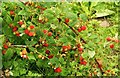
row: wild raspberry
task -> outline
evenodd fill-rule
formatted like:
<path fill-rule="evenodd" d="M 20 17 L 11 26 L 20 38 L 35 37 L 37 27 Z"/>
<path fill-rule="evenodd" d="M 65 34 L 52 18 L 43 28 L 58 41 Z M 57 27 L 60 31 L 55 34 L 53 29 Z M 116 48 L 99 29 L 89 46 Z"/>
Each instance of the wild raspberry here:
<path fill-rule="evenodd" d="M 58 67 L 53 71 L 57 73 L 63 72 L 62 71 L 60 67 L 59 67 Z"/>
<path fill-rule="evenodd" d="M 82 26 L 81 29 L 82 30 L 86 30 L 86 26 Z"/>

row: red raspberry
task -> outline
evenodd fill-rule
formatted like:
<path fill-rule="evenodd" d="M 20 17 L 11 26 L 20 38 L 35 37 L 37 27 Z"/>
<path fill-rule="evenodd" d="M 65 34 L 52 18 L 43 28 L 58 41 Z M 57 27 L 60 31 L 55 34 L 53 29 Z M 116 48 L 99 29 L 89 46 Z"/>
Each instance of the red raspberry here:
<path fill-rule="evenodd" d="M 48 50 L 47 49 L 45 53 L 47 54 L 50 54 L 50 51 Z"/>
<path fill-rule="evenodd" d="M 30 29 L 34 29 L 34 26 L 32 25 L 31 24 Z"/>
<path fill-rule="evenodd" d="M 67 49 L 67 46 L 62 46 L 62 49 Z"/>
<path fill-rule="evenodd" d="M 13 25 L 14 24 L 9 24 L 9 28 L 10 26 L 12 29 Z"/>
<path fill-rule="evenodd" d="M 54 55 L 49 55 L 48 57 L 49 59 L 53 58 Z"/>
<path fill-rule="evenodd" d="M 14 32 L 18 30 L 18 27 L 14 26 L 16 27 L 13 27 L 12 31 Z"/>
<path fill-rule="evenodd" d="M 32 36 L 34 35 L 34 32 L 28 32 L 30 33 L 27 35 Z"/>
<path fill-rule="evenodd" d="M 19 21 L 18 24 L 21 25 L 25 23 L 23 21 Z"/>
<path fill-rule="evenodd" d="M 44 47 L 48 47 L 50 45 L 46 43 L 43 44 Z"/>
<path fill-rule="evenodd" d="M 52 36 L 52 32 L 48 32 L 48 36 Z"/>
<path fill-rule="evenodd" d="M 43 20 L 39 20 L 38 18 L 38 22 L 41 23 L 43 23 Z"/>
<path fill-rule="evenodd" d="M 68 44 L 67 49 L 70 50 L 71 48 L 70 44 L 69 46 Z"/>
<path fill-rule="evenodd" d="M 83 61 L 80 62 L 80 64 L 85 65 L 87 64 L 87 62 L 83 60 Z"/>
<path fill-rule="evenodd" d="M 79 49 L 81 45 L 79 44 L 77 44 L 77 46 Z"/>
<path fill-rule="evenodd" d="M 81 32 L 83 30 L 80 28 L 78 28 L 78 32 Z"/>
<path fill-rule="evenodd" d="M 119 40 L 115 40 L 114 42 L 119 43 L 120 41 Z"/>
<path fill-rule="evenodd" d="M 42 7 L 40 6 L 35 7 L 39 9 Z"/>
<path fill-rule="evenodd" d="M 8 45 L 6 44 L 5 44 L 2 46 L 6 49 L 8 49 Z"/>
<path fill-rule="evenodd" d="M 78 48 L 78 51 L 83 51 L 83 48 Z"/>
<path fill-rule="evenodd" d="M 64 52 L 68 50 L 68 46 L 62 46 L 63 53 Z"/>
<path fill-rule="evenodd" d="M 106 38 L 107 41 L 111 41 L 111 38 L 109 37 Z"/>
<path fill-rule="evenodd" d="M 80 61 L 83 61 L 84 59 L 81 55 L 80 57 Z"/>
<path fill-rule="evenodd" d="M 6 50 L 2 50 L 2 53 L 3 55 L 6 54 Z"/>
<path fill-rule="evenodd" d="M 24 33 L 28 35 L 30 31 L 27 29 L 23 31 L 25 32 Z"/>
<path fill-rule="evenodd" d="M 57 73 L 63 72 L 62 71 L 60 67 L 59 67 L 58 67 L 53 71 Z"/>
<path fill-rule="evenodd" d="M 82 26 L 81 29 L 82 30 L 86 30 L 86 26 Z"/>
<path fill-rule="evenodd" d="M 107 72 L 110 72 L 110 70 L 107 70 Z"/>
<path fill-rule="evenodd" d="M 19 37 L 20 35 L 20 33 L 16 33 L 16 36 Z"/>
<path fill-rule="evenodd" d="M 10 15 L 14 15 L 15 14 L 13 10 L 11 10 L 10 13 Z"/>
<path fill-rule="evenodd" d="M 45 35 L 48 31 L 49 30 L 43 30 L 43 32 Z"/>
<path fill-rule="evenodd" d="M 65 18 L 65 23 L 68 23 L 69 22 L 69 18 Z"/>
<path fill-rule="evenodd" d="M 114 44 L 112 44 L 111 43 L 110 48 L 114 48 Z"/>
<path fill-rule="evenodd" d="M 43 9 L 43 11 L 47 9 L 48 8 L 41 8 L 42 11 Z"/>

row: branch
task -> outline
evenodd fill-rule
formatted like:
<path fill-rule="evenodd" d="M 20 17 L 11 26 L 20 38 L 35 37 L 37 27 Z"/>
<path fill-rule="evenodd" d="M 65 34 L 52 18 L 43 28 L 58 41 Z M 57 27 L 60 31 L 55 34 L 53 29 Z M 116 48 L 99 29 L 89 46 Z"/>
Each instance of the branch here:
<path fill-rule="evenodd" d="M 65 22 L 64 23 L 75 33 L 78 37 L 78 33 L 70 26 Z"/>
<path fill-rule="evenodd" d="M 27 46 L 25 45 L 12 45 L 9 47 L 14 47 L 23 48 L 27 48 Z"/>
<path fill-rule="evenodd" d="M 103 76 L 104 72 L 102 68 L 103 67 L 99 67 L 100 69 L 100 70 Z M 99 66 L 101 65 L 95 57 L 95 60 L 98 65 Z"/>
<path fill-rule="evenodd" d="M 70 26 L 65 22 L 64 23 L 75 33 L 78 37 L 79 34 Z M 82 38 L 80 36 L 80 40 L 84 43 L 86 44 L 86 41 Z"/>

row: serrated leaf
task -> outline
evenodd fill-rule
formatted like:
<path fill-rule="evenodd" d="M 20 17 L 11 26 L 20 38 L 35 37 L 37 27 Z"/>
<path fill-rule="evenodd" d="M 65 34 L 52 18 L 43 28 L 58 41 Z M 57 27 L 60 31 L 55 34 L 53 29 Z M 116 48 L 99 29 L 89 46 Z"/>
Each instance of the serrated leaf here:
<path fill-rule="evenodd" d="M 102 17 L 110 15 L 116 12 L 114 12 L 114 11 L 106 9 L 107 10 L 102 11 L 104 12 L 99 12 L 95 13 L 96 17 Z"/>
<path fill-rule="evenodd" d="M 31 60 L 36 60 L 34 55 L 29 53 L 28 55 L 28 59 Z"/>
<path fill-rule="evenodd" d="M 62 64 L 64 61 L 64 59 L 63 58 L 59 58 L 59 60 Z"/>
<path fill-rule="evenodd" d="M 50 63 L 54 64 L 58 63 L 59 59 L 58 61 L 58 58 L 54 57 L 51 59 L 50 58 Z"/>
<path fill-rule="evenodd" d="M 22 7 L 20 8 L 25 8 L 25 5 L 21 2 L 16 2 L 18 6 Z"/>
<path fill-rule="evenodd" d="M 25 74 L 26 74 L 27 70 L 26 72 L 26 69 L 21 69 L 19 70 L 20 74 L 20 75 Z"/>
<path fill-rule="evenodd" d="M 8 50 L 7 48 L 6 54 L 3 56 L 5 59 L 6 60 L 12 59 L 11 58 L 13 55 L 14 54 L 13 49 L 9 48 Z"/>
<path fill-rule="evenodd" d="M 86 14 L 81 14 L 79 15 L 81 19 L 85 22 L 86 22 L 88 18 L 87 18 Z"/>
<path fill-rule="evenodd" d="M 35 48 L 31 46 L 28 46 L 29 49 L 34 52 L 35 50 Z"/>
<path fill-rule="evenodd" d="M 9 24 L 13 22 L 10 16 L 8 14 L 6 17 L 6 22 Z"/>
<path fill-rule="evenodd" d="M 60 40 L 58 41 L 63 42 L 67 42 L 68 39 L 65 37 L 63 37 L 58 39 Z"/>
<path fill-rule="evenodd" d="M 95 51 L 88 51 L 89 57 L 92 58 L 95 56 Z"/>
<path fill-rule="evenodd" d="M 17 30 L 21 33 L 25 32 L 24 31 L 24 28 L 20 28 Z"/>
<path fill-rule="evenodd" d="M 15 71 L 12 71 L 14 76 L 19 76 L 19 74 L 18 70 L 13 70 Z"/>
<path fill-rule="evenodd" d="M 90 55 L 86 52 L 84 52 L 83 54 L 82 52 L 82 57 L 85 58 L 89 56 Z"/>
<path fill-rule="evenodd" d="M 16 15 L 15 14 L 14 21 L 18 22 L 19 21 L 19 17 L 20 16 Z"/>
<path fill-rule="evenodd" d="M 77 65 L 77 62 L 73 61 L 71 63 L 70 61 L 70 66 L 73 66 Z"/>
<path fill-rule="evenodd" d="M 38 42 L 36 41 L 27 41 L 29 40 L 25 41 L 26 44 L 30 46 L 32 46 L 36 44 Z"/>
<path fill-rule="evenodd" d="M 56 25 L 52 24 L 50 25 L 52 29 L 56 29 L 58 27 Z"/>
<path fill-rule="evenodd" d="M 38 60 L 36 63 L 36 64 L 38 67 L 42 67 L 43 63 L 42 64 L 42 60 Z"/>
<path fill-rule="evenodd" d="M 19 15 L 27 15 L 26 11 L 25 10 L 21 10 L 18 14 Z"/>

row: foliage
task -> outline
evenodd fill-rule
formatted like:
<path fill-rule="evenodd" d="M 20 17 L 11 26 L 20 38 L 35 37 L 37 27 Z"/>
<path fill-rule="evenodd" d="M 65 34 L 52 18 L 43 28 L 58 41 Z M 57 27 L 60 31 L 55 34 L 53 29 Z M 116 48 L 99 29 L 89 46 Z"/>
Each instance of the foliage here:
<path fill-rule="evenodd" d="M 4 48 L 2 49 L 3 57 L 2 55 L 3 65 L 3 70 L 5 70 L 9 69 L 10 73 L 10 75 L 15 76 L 41 76 L 45 75 L 50 76 L 91 76 L 117 76 L 118 68 L 118 59 L 119 45 L 118 47 L 119 40 L 117 43 L 118 31 L 117 20 L 111 20 L 116 18 L 118 12 L 117 11 L 118 7 L 117 3 L 92 2 L 36 2 L 25 2 L 27 3 L 21 2 L 2 2 L 1 5 L 2 10 L 2 14 L 0 18 L 0 23 L 2 20 L 2 31 L 5 41 L 4 39 L 3 45 L 0 45 Z M 94 18 L 98 18 L 99 17 L 109 17 L 108 20 L 113 21 L 113 26 L 111 23 L 111 26 L 106 28 L 104 27 L 100 27 L 99 25 L 99 21 Z M 109 41 L 106 40 L 107 37 L 111 37 Z M 111 44 L 114 44 L 114 47 L 110 47 Z"/>

